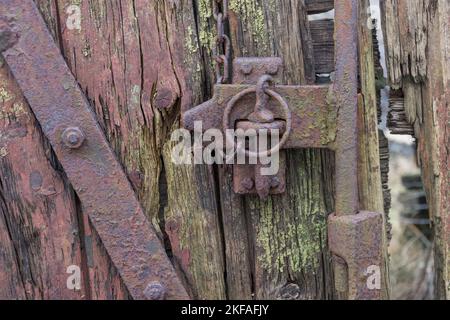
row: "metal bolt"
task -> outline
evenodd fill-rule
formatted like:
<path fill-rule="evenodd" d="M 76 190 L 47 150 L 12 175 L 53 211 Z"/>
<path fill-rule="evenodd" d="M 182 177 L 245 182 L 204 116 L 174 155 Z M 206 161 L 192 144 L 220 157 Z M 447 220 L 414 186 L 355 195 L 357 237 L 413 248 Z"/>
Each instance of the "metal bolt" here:
<path fill-rule="evenodd" d="M 245 190 L 249 191 L 253 189 L 255 185 L 254 180 L 251 178 L 246 178 L 242 180 L 241 185 Z"/>
<path fill-rule="evenodd" d="M 85 137 L 83 133 L 80 128 L 76 127 L 70 127 L 65 130 L 62 135 L 62 140 L 65 146 L 71 149 L 77 149 L 81 147 L 84 142 L 85 138 Z"/>
<path fill-rule="evenodd" d="M 150 300 L 164 300 L 165 298 L 166 292 L 166 288 L 159 282 L 151 282 L 144 291 L 144 295 Z"/>

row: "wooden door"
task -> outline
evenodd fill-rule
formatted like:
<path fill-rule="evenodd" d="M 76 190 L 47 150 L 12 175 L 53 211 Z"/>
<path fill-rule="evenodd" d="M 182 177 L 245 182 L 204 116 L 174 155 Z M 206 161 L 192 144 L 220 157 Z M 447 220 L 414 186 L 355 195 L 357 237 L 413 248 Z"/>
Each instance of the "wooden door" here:
<path fill-rule="evenodd" d="M 327 246 L 327 217 L 334 209 L 334 156 L 331 151 L 311 150 L 289 151 L 287 157 L 287 192 L 280 196 L 272 196 L 265 202 L 254 196 L 241 197 L 233 193 L 231 166 L 176 166 L 171 159 L 171 133 L 180 126 L 180 114 L 211 97 L 214 80 L 213 50 L 215 38 L 215 23 L 212 17 L 212 3 L 208 0 L 59 1 L 35 0 L 72 72 L 89 100 L 101 126 L 124 168 L 148 217 L 157 231 L 175 268 L 192 297 L 198 299 L 331 299 L 339 297 L 334 288 L 331 259 Z M 129 295 L 90 221 L 82 211 L 80 203 L 5 62 L 0 67 L 0 174 L 0 271 L 0 287 L 0 297 L 12 299 L 127 299 Z M 285 84 L 311 84 L 317 81 L 317 74 L 330 74 L 334 69 L 333 20 L 309 21 L 308 14 L 330 11 L 334 1 L 272 0 L 230 0 L 229 30 L 234 56 L 281 56 L 286 64 L 284 77 Z M 384 210 L 379 157 L 373 47 L 371 30 L 361 27 L 361 113 L 361 198 L 364 209 L 380 212 Z M 82 274 L 82 284 L 79 290 L 66 289 L 71 266 L 78 266 Z M 79 8 L 80 29 L 68 26 Z M 366 1 L 362 2 L 361 21 L 367 22 Z M 382 282 L 387 297 L 387 281 Z"/>

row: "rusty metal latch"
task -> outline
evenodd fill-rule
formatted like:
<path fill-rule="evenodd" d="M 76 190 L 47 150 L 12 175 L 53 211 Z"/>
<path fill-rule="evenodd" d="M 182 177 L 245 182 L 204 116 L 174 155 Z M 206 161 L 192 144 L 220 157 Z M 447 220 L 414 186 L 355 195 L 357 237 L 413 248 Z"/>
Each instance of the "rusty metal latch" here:
<path fill-rule="evenodd" d="M 358 125 L 357 121 L 358 105 L 358 0 L 341 0 L 335 2 L 336 69 L 334 84 L 327 86 L 282 86 L 283 63 L 280 58 L 235 58 L 233 65 L 233 75 L 232 84 L 219 83 L 215 86 L 213 98 L 183 114 L 183 125 L 190 130 L 194 130 L 194 123 L 201 120 L 203 131 L 214 128 L 222 128 L 226 137 L 227 145 L 233 145 L 234 140 L 226 131 L 230 129 L 245 129 L 252 128 L 259 132 L 276 129 L 283 133 L 280 143 L 271 150 L 266 150 L 267 154 L 280 150 L 280 169 L 277 175 L 263 177 L 260 173 L 261 164 L 233 164 L 233 177 L 234 191 L 239 194 L 257 194 L 263 199 L 269 196 L 284 193 L 286 184 L 284 155 L 285 149 L 300 148 L 328 148 L 336 152 L 336 212 L 329 217 L 329 245 L 335 259 L 336 290 L 348 293 L 348 299 L 381 299 L 381 288 L 368 288 L 366 279 L 367 271 L 372 265 L 382 269 L 382 245 L 383 217 L 381 213 L 360 212 L 358 194 Z M 258 158 L 260 155 L 245 151 L 246 155 Z"/>
<path fill-rule="evenodd" d="M 80 199 L 84 212 L 88 214 L 108 253 L 132 297 L 136 299 L 186 299 L 188 296 L 155 232 L 145 215 L 120 164 L 108 143 L 87 101 L 49 32 L 33 0 L 0 0 L 0 51 L 23 92 L 34 113 Z"/>

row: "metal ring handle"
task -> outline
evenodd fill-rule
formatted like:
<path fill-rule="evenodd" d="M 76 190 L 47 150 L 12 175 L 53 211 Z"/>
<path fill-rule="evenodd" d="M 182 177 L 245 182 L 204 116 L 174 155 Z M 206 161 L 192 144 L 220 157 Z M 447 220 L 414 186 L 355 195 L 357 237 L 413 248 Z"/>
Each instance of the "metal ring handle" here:
<path fill-rule="evenodd" d="M 278 101 L 278 102 L 282 107 L 285 114 L 286 122 L 286 130 L 282 138 L 278 144 L 270 150 L 256 153 L 245 150 L 245 154 L 250 157 L 255 158 L 267 157 L 275 153 L 279 152 L 288 140 L 292 130 L 292 113 L 287 102 L 285 100 L 281 95 L 274 91 L 266 88 L 265 91 L 268 95 Z M 230 129 L 230 117 L 233 110 L 237 102 L 247 95 L 253 93 L 257 93 L 257 87 L 252 87 L 254 88 L 249 88 L 239 93 L 232 98 L 229 102 L 226 108 L 224 113 L 223 124 L 223 128 L 225 133 L 226 141 L 226 145 L 235 145 L 234 138 L 228 130 Z M 243 151 L 238 146 L 239 151 Z"/>

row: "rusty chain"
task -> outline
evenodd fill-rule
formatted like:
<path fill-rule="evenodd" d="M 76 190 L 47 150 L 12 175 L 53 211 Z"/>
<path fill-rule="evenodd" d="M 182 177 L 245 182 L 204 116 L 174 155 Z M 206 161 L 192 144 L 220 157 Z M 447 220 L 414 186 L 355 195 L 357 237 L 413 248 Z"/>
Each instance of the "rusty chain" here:
<path fill-rule="evenodd" d="M 231 55 L 231 44 L 230 39 L 224 32 L 225 27 L 225 22 L 228 18 L 228 0 L 213 0 L 213 16 L 217 24 L 217 29 L 216 46 L 213 53 L 214 55 L 214 59 L 216 62 L 216 75 L 217 83 L 220 84 L 227 83 L 229 80 L 229 63 Z"/>

